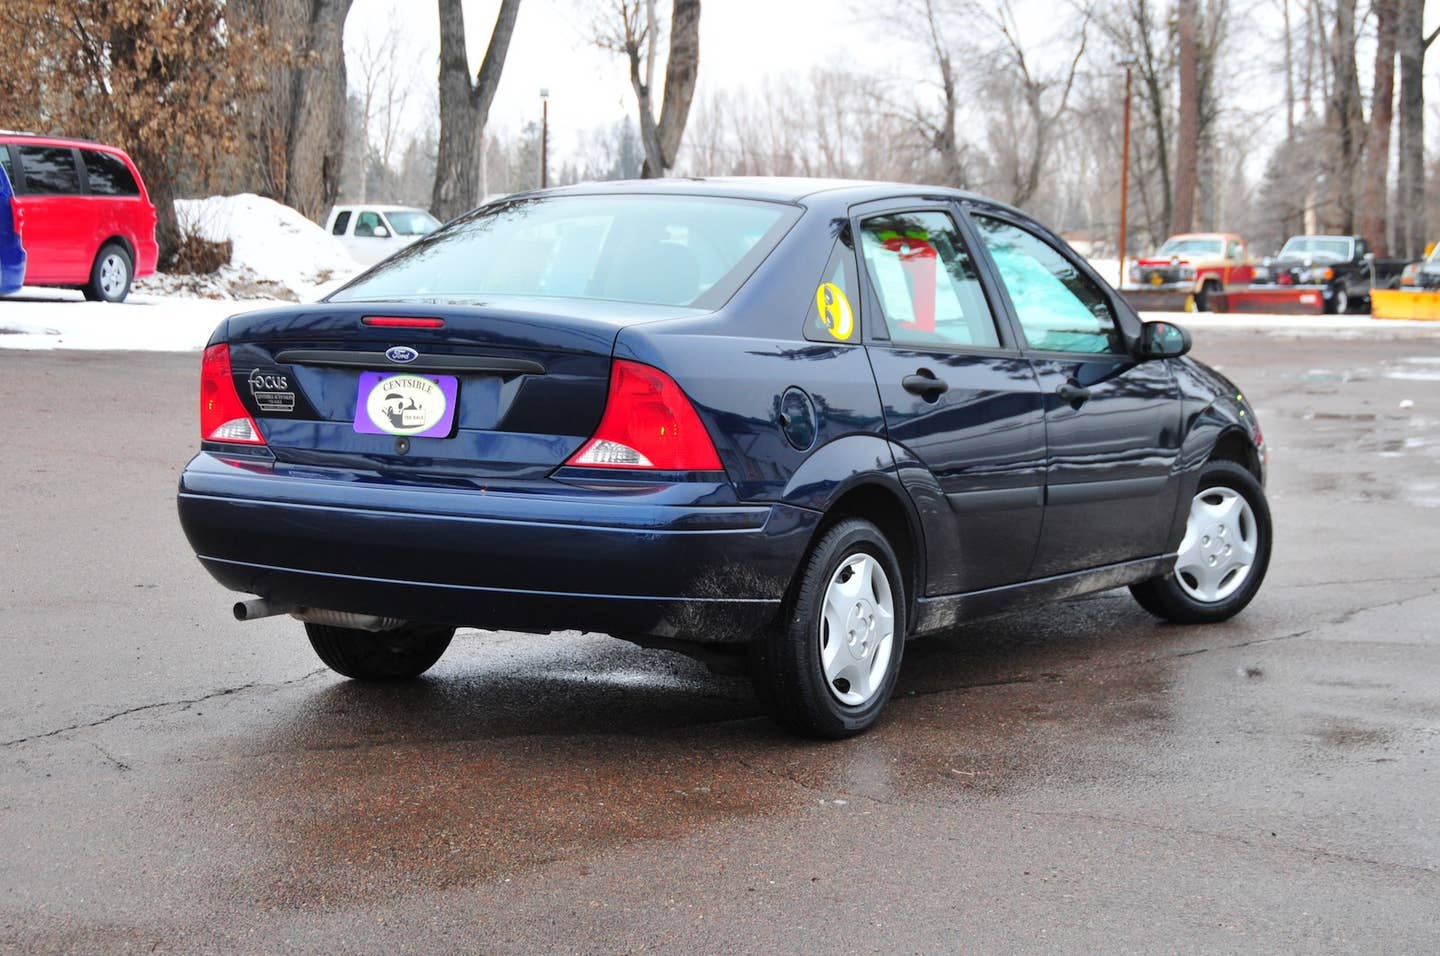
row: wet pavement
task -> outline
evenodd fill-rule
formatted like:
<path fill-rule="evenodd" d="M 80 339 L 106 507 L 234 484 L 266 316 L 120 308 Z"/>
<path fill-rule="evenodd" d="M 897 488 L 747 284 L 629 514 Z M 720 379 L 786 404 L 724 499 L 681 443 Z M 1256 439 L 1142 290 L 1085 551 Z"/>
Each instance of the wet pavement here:
<path fill-rule="evenodd" d="M 1157 623 L 1120 592 L 1019 612 L 910 644 L 889 715 L 871 735 L 838 744 L 792 741 L 762 719 L 746 684 L 680 657 L 594 636 L 463 633 L 428 677 L 408 687 L 356 687 L 321 669 L 294 621 L 233 622 L 228 597 L 193 561 L 173 516 L 174 479 L 192 447 L 197 355 L 0 352 L 0 469 L 5 533 L 0 549 L 0 948 L 17 951 L 479 952 L 764 951 L 1436 951 L 1440 946 L 1440 334 L 1371 332 L 1325 336 L 1201 331 L 1195 352 L 1236 378 L 1256 406 L 1273 451 L 1270 491 L 1278 538 L 1268 581 L 1250 610 L 1223 626 L 1185 628 Z"/>

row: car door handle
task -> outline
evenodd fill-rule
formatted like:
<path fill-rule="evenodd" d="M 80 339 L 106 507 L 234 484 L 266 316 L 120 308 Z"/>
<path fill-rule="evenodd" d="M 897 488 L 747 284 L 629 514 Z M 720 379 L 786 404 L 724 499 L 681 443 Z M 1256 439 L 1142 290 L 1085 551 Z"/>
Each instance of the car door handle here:
<path fill-rule="evenodd" d="M 1066 382 L 1057 388 L 1056 393 L 1063 401 L 1077 408 L 1092 397 L 1090 389 L 1073 382 Z"/>
<path fill-rule="evenodd" d="M 904 377 L 901 382 L 903 388 L 908 391 L 921 397 L 928 402 L 935 402 L 949 387 L 946 382 L 937 378 L 928 369 L 921 369 L 915 373 Z"/>

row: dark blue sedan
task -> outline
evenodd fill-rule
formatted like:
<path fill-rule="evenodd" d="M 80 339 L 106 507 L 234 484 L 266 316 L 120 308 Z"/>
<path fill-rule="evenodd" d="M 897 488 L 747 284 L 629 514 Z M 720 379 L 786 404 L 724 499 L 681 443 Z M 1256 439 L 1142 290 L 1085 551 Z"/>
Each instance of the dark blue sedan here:
<path fill-rule="evenodd" d="M 1233 384 L 1190 357 L 1183 329 L 1139 318 L 1062 240 L 1018 211 L 971 194 L 930 187 L 795 180 L 720 179 L 583 186 L 514 197 L 478 209 L 378 265 L 320 303 L 237 316 L 218 327 L 202 359 L 201 448 L 180 479 L 179 518 L 201 562 L 225 587 L 257 597 L 235 605 L 237 617 L 294 614 L 325 664 L 357 680 L 413 679 L 440 658 L 457 626 L 541 632 L 571 628 L 748 664 L 761 698 L 782 724 L 805 733 L 843 737 L 873 725 L 894 687 L 906 639 L 1013 606 L 1128 585 L 1145 609 L 1176 622 L 1223 621 L 1257 593 L 1271 555 L 1271 524 L 1263 489 L 1266 450 L 1253 411 Z"/>

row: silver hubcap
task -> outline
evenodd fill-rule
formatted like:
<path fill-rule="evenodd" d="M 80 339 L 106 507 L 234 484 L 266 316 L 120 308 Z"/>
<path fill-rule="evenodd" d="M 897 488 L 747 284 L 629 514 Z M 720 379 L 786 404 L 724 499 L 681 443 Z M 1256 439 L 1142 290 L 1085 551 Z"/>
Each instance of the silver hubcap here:
<path fill-rule="evenodd" d="M 872 556 L 857 552 L 843 560 L 828 584 L 821 610 L 820 633 L 820 660 L 830 692 L 839 702 L 848 706 L 860 706 L 870 700 L 882 684 L 889 669 L 894 635 L 894 607 L 892 590 L 884 570 Z"/>
<path fill-rule="evenodd" d="M 106 297 L 116 297 L 124 290 L 127 278 L 127 268 L 123 259 L 120 255 L 113 253 L 103 258 L 100 269 L 100 286 Z"/>
<path fill-rule="evenodd" d="M 1258 530 L 1251 507 L 1242 495 L 1228 487 L 1213 487 L 1201 491 L 1193 500 L 1175 568 L 1175 575 L 1184 592 L 1197 601 L 1211 603 L 1225 600 L 1242 586 L 1250 574 L 1258 548 Z"/>

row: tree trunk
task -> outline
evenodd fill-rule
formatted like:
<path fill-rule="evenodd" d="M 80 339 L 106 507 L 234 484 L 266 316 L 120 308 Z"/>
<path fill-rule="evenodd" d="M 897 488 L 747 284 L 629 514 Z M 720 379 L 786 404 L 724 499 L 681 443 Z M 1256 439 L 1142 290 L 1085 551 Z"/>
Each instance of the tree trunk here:
<path fill-rule="evenodd" d="M 662 176 L 674 165 L 688 117 L 697 81 L 699 61 L 699 26 L 701 11 L 701 0 L 674 0 L 671 17 L 669 55 L 667 59 L 663 101 L 657 129 L 662 167 L 652 175 Z M 649 178 L 648 174 L 642 170 L 642 177 Z"/>
<path fill-rule="evenodd" d="M 431 210 L 442 220 L 449 220 L 478 205 L 479 163 L 483 133 L 502 72 L 521 0 L 502 0 L 485 56 L 473 84 L 469 72 L 462 0 L 439 0 L 441 43 L 439 82 L 440 139 Z"/>
<path fill-rule="evenodd" d="M 1389 157 L 1394 108 L 1394 88 L 1399 0 L 1374 0 L 1373 6 L 1377 19 L 1377 39 L 1369 136 L 1367 140 L 1362 204 L 1359 213 L 1359 231 L 1368 241 L 1377 256 L 1388 256 L 1387 219 Z"/>
<path fill-rule="evenodd" d="M 1427 240 L 1426 234 L 1424 183 L 1424 128 L 1423 63 L 1427 44 L 1423 26 L 1424 0 L 1400 0 L 1400 21 L 1398 25 L 1398 48 L 1400 64 L 1398 206 L 1397 253 L 1406 258 L 1418 258 Z"/>
<path fill-rule="evenodd" d="M 296 72 L 290 132 L 285 202 L 310 219 L 320 221 L 338 194 L 346 128 L 346 81 L 343 40 L 345 23 L 352 0 L 311 0 L 306 44 L 306 60 Z"/>
<path fill-rule="evenodd" d="M 1176 149 L 1174 197 L 1170 230 L 1172 234 L 1189 232 L 1193 226 L 1193 214 L 1197 180 L 1197 164 L 1199 141 L 1199 71 L 1197 41 L 1197 0 L 1180 0 L 1177 4 L 1180 94 L 1178 131 Z"/>
<path fill-rule="evenodd" d="M 1329 103 L 1329 119 L 1338 148 L 1331 171 L 1333 204 L 1328 217 L 1333 230 L 1347 235 L 1355 230 L 1356 202 L 1356 183 L 1365 136 L 1364 119 L 1356 62 L 1356 44 L 1355 21 L 1357 0 L 1338 0 L 1335 7 L 1335 25 L 1330 51 L 1333 86 Z"/>

